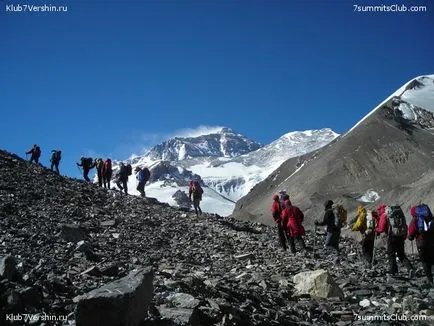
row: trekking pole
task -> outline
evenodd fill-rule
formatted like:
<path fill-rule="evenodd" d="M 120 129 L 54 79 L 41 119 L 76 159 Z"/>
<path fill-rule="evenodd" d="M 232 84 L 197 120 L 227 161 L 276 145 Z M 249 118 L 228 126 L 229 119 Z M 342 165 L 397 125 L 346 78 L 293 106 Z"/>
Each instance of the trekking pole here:
<path fill-rule="evenodd" d="M 374 265 L 375 255 L 375 244 L 377 236 L 377 234 L 374 229 L 374 235 L 373 250 L 372 254 L 371 269 Z"/>
<path fill-rule="evenodd" d="M 414 252 L 413 241 L 411 241 L 412 256 L 412 260 L 414 261 Z"/>
<path fill-rule="evenodd" d="M 313 237 L 314 235 L 313 246 L 313 254 L 312 258 L 315 258 L 315 254 L 316 238 L 317 227 L 315 224 L 314 229 L 314 233 Z"/>

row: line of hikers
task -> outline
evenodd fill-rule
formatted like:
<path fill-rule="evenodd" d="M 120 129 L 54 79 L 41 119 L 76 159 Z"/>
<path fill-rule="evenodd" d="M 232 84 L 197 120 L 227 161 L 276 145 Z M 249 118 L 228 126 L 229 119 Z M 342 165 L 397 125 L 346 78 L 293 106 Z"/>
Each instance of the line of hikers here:
<path fill-rule="evenodd" d="M 100 158 L 93 160 L 92 158 L 80 157 L 80 163 L 75 163 L 79 166 L 83 168 L 83 176 L 86 181 L 90 181 L 88 174 L 92 168 L 96 167 L 97 171 L 98 186 L 110 189 L 110 183 L 112 176 L 112 163 L 110 157 L 104 161 Z M 132 168 L 131 164 L 125 164 L 124 162 L 120 162 L 119 167 L 119 171 L 116 182 L 117 187 L 126 194 L 128 194 L 128 179 L 132 174 Z M 142 197 L 145 197 L 145 184 L 150 178 L 150 170 L 146 167 L 141 167 L 137 166 L 134 170 L 136 174 L 136 178 L 138 182 L 136 190 L 139 192 Z"/>
<path fill-rule="evenodd" d="M 84 157 L 82 156 L 79 163 L 76 163 L 77 166 L 82 168 L 83 177 L 87 182 L 91 182 L 88 175 L 91 169 L 96 168 L 96 173 L 99 187 L 102 187 L 110 189 L 110 184 L 113 172 L 112 167 L 112 161 L 108 157 L 105 161 L 101 158 L 95 159 L 88 157 Z M 130 164 L 125 164 L 121 161 L 117 181 L 116 179 L 116 184 L 120 190 L 128 194 L 128 178 L 132 173 L 132 168 Z M 142 197 L 145 197 L 145 184 L 150 178 L 150 170 L 146 167 L 141 168 L 137 166 L 135 169 L 136 175 L 138 182 L 137 189 Z M 55 169 L 55 172 L 59 174 L 59 165 L 61 158 L 61 150 L 52 150 L 51 160 L 50 158 L 51 166 L 51 170 Z M 39 160 L 42 152 L 39 146 L 36 143 L 30 150 L 26 152 L 26 155 L 31 154 L 30 161 L 39 164 Z"/>
<path fill-rule="evenodd" d="M 51 169 L 52 171 L 55 167 L 55 171 L 58 175 L 59 173 L 59 165 L 61 158 L 61 151 L 56 149 L 55 149 L 51 151 L 51 156 L 50 160 L 51 164 Z M 31 153 L 30 162 L 34 162 L 39 165 L 39 159 L 42 153 L 40 147 L 36 144 L 34 144 L 32 148 L 28 151 L 26 152 L 26 156 Z"/>
<path fill-rule="evenodd" d="M 362 236 L 361 246 L 364 258 L 369 268 L 374 265 L 375 247 L 375 242 L 381 234 L 388 240 L 386 249 L 389 267 L 388 273 L 393 275 L 398 273 L 397 257 L 406 266 L 410 276 L 414 276 L 414 268 L 405 254 L 405 240 L 415 241 L 424 272 L 429 282 L 433 284 L 432 266 L 434 265 L 434 229 L 433 216 L 427 204 L 421 204 L 411 207 L 410 212 L 412 219 L 408 226 L 405 216 L 400 206 L 389 206 L 382 204 L 368 214 L 366 208 L 360 205 L 357 209 L 357 215 L 350 223 L 353 232 L 360 232 Z M 288 241 L 292 253 L 296 253 L 296 243 L 298 243 L 301 250 L 306 251 L 304 239 L 305 231 L 303 226 L 304 214 L 300 209 L 292 204 L 287 193 L 283 190 L 273 196 L 272 215 L 277 225 L 278 235 L 282 248 L 286 251 Z M 322 221 L 314 221 L 316 234 L 316 226 L 326 226 L 326 234 L 325 247 L 339 254 L 339 245 L 341 230 L 347 223 L 347 210 L 341 205 L 334 205 L 333 200 L 328 200 L 324 203 L 325 211 Z"/>
<path fill-rule="evenodd" d="M 96 168 L 96 173 L 99 187 L 102 187 L 110 189 L 110 184 L 113 174 L 111 158 L 107 158 L 105 161 L 101 158 L 95 159 L 82 156 L 79 162 L 76 163 L 77 166 L 82 168 L 83 177 L 87 182 L 91 182 L 88 175 L 91 169 Z M 204 191 L 198 180 L 192 180 L 189 184 L 189 198 L 193 205 L 196 215 L 198 216 L 202 214 L 200 203 Z M 119 171 L 116 182 L 117 187 L 126 194 L 128 194 L 128 179 L 131 174 L 132 176 L 132 165 L 120 162 Z M 136 174 L 136 178 L 138 182 L 136 189 L 142 197 L 145 197 L 145 185 L 150 178 L 150 170 L 146 167 L 141 168 L 138 165 L 134 170 Z M 59 175 L 59 165 L 61 158 L 61 150 L 53 150 L 51 159 L 50 159 L 52 171 L 54 167 Z M 39 159 L 41 155 L 41 148 L 36 144 L 25 154 L 31 154 L 30 161 L 39 164 Z"/>

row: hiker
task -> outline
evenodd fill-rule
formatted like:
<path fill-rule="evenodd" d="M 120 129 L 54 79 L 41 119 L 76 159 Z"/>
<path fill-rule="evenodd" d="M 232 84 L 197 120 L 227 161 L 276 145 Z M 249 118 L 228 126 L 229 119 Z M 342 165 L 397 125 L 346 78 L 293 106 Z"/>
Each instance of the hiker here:
<path fill-rule="evenodd" d="M 327 226 L 327 235 L 325 243 L 326 248 L 335 250 L 338 254 L 339 250 L 340 230 L 340 226 L 335 221 L 336 218 L 333 209 L 333 204 L 334 204 L 332 200 L 328 200 L 324 203 L 325 211 L 322 223 L 319 221 L 315 221 L 315 226 Z"/>
<path fill-rule="evenodd" d="M 116 184 L 120 190 L 120 191 L 124 191 L 125 194 L 128 194 L 128 178 L 130 174 L 131 176 L 131 165 L 129 164 L 125 165 L 122 161 L 120 164 L 120 168 Z M 122 186 L 121 184 L 122 182 Z"/>
<path fill-rule="evenodd" d="M 293 205 L 288 198 L 284 203 L 284 207 L 282 211 L 282 225 L 284 226 L 287 233 L 290 246 L 291 252 L 295 254 L 296 252 L 295 242 L 298 243 L 302 251 L 306 250 L 305 243 L 303 237 L 305 234 L 305 230 L 302 224 L 304 219 L 304 215 L 301 210 L 297 207 Z"/>
<path fill-rule="evenodd" d="M 286 190 L 281 190 L 280 192 L 279 190 L 280 200 L 280 204 L 283 210 L 284 207 L 284 204 L 285 200 L 289 200 L 290 199 L 288 194 L 287 194 Z"/>
<path fill-rule="evenodd" d="M 279 197 L 276 193 L 273 197 L 273 201 L 271 209 L 273 218 L 276 224 L 277 224 L 278 232 L 278 236 L 282 247 L 285 252 L 287 250 L 287 246 L 286 231 L 282 223 L 282 209 L 283 207 L 280 202 Z"/>
<path fill-rule="evenodd" d="M 110 183 L 112 175 L 112 163 L 110 158 L 107 158 L 103 165 L 102 178 L 103 176 L 103 185 L 105 189 L 107 185 L 108 190 L 109 188 L 110 190 Z"/>
<path fill-rule="evenodd" d="M 383 203 L 378 206 L 377 210 L 379 217 L 378 224 L 376 230 L 377 234 L 379 235 L 384 233 L 387 238 L 387 249 L 386 247 L 389 265 L 388 273 L 394 275 L 398 273 L 398 268 L 396 260 L 396 256 L 398 256 L 399 260 L 406 266 L 411 276 L 413 273 L 413 268 L 409 260 L 405 254 L 404 247 L 408 229 L 404 213 L 399 206 L 387 206 Z"/>
<path fill-rule="evenodd" d="M 90 180 L 88 174 L 90 170 L 91 169 L 95 167 L 95 165 L 92 158 L 87 158 L 82 156 L 80 159 L 80 163 L 75 163 L 78 165 L 76 166 L 82 167 L 83 171 L 83 177 L 88 183 Z"/>
<path fill-rule="evenodd" d="M 366 208 L 361 205 L 359 205 L 357 209 L 357 215 L 353 222 L 352 231 L 355 232 L 360 232 L 362 237 L 361 242 L 363 257 L 365 259 L 366 263 L 369 268 L 372 266 L 373 255 L 375 236 L 375 227 L 377 223 L 378 214 L 376 210 L 372 210 L 368 216 Z"/>
<path fill-rule="evenodd" d="M 95 164 L 97 172 L 97 176 L 98 182 L 99 187 L 102 187 L 103 180 L 103 176 L 102 175 L 104 163 L 102 159 L 103 158 L 100 158 L 96 160 L 94 164 Z"/>
<path fill-rule="evenodd" d="M 26 155 L 29 154 L 31 154 L 30 160 L 28 161 L 33 162 L 33 161 L 37 164 L 39 163 L 39 159 L 41 155 L 41 151 L 40 147 L 36 144 L 34 144 L 32 148 L 28 151 L 27 150 Z"/>
<path fill-rule="evenodd" d="M 59 174 L 59 165 L 61 158 L 61 151 L 59 150 L 53 150 L 51 151 L 52 153 L 51 158 L 50 160 L 51 164 L 51 168 L 52 172 L 54 167 L 56 169 L 56 173 Z"/>
<path fill-rule="evenodd" d="M 279 191 L 279 193 L 280 196 L 279 201 L 281 209 L 281 213 L 282 213 L 284 208 L 285 208 L 285 202 L 286 200 L 290 200 L 290 198 L 286 191 L 287 190 L 283 190 Z M 286 225 L 283 225 L 283 229 L 285 230 L 285 235 L 286 233 Z"/>
<path fill-rule="evenodd" d="M 136 189 L 137 189 L 142 197 L 145 197 L 145 185 L 147 181 L 148 181 L 150 177 L 150 173 L 149 169 L 145 167 L 143 169 L 137 166 L 135 169 L 135 172 L 137 172 L 136 177 L 138 181 L 138 185 Z"/>
<path fill-rule="evenodd" d="M 202 214 L 202 211 L 200 207 L 200 202 L 202 199 L 203 190 L 198 181 L 190 181 L 189 188 L 189 196 L 190 202 L 192 200 L 193 204 L 195 211 L 196 215 L 198 216 Z M 192 195 L 193 197 L 193 201 L 192 199 Z"/>
<path fill-rule="evenodd" d="M 367 216 L 366 227 L 365 235 L 362 244 L 362 248 L 363 254 L 368 263 L 367 262 L 368 267 L 372 267 L 372 264 L 376 264 L 373 256 L 374 254 L 375 238 L 375 230 L 378 223 L 378 213 L 375 209 L 371 211 L 370 216 Z"/>
<path fill-rule="evenodd" d="M 412 220 L 409 225 L 408 232 L 408 239 L 412 242 L 415 238 L 418 251 L 420 260 L 422 264 L 424 272 L 430 284 L 433 284 L 432 266 L 434 265 L 434 229 L 433 216 L 427 204 L 423 204 L 416 206 L 418 207 L 413 206 L 410 211 L 412 216 Z"/>

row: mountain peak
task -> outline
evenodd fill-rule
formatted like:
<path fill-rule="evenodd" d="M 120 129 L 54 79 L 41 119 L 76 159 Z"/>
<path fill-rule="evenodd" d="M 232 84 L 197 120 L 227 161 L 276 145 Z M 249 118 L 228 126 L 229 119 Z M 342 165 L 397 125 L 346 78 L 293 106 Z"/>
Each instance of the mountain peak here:
<path fill-rule="evenodd" d="M 191 158 L 206 157 L 233 157 L 249 153 L 261 147 L 259 143 L 249 139 L 227 127 L 222 127 L 220 130 L 214 130 L 208 134 L 202 134 L 195 137 L 176 137 L 168 140 L 152 148 L 146 155 L 153 160 L 164 160 L 177 161 Z"/>
<path fill-rule="evenodd" d="M 222 127 L 222 128 L 219 132 L 219 134 L 223 134 L 227 133 L 238 134 L 235 131 L 230 128 L 226 127 Z"/>

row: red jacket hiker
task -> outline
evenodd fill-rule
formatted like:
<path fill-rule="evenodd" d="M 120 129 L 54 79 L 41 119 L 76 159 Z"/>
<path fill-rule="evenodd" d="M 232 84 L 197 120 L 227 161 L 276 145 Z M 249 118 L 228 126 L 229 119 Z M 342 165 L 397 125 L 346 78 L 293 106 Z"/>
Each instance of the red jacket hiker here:
<path fill-rule="evenodd" d="M 282 223 L 282 207 L 280 203 L 279 196 L 277 195 L 273 195 L 273 201 L 271 209 L 273 218 L 276 224 L 277 224 L 278 234 L 279 239 L 282 247 L 285 252 L 287 249 L 287 239 L 285 227 Z"/>
<path fill-rule="evenodd" d="M 291 237 L 299 237 L 305 235 L 305 230 L 302 224 L 304 217 L 304 215 L 298 207 L 292 205 L 291 200 L 285 200 L 285 207 L 282 212 L 282 223 L 287 229 Z"/>
<path fill-rule="evenodd" d="M 273 201 L 271 211 L 272 209 L 272 215 L 276 224 L 281 224 L 281 217 L 282 211 L 281 206 L 279 201 L 279 197 L 278 195 L 274 195 L 273 197 Z"/>

